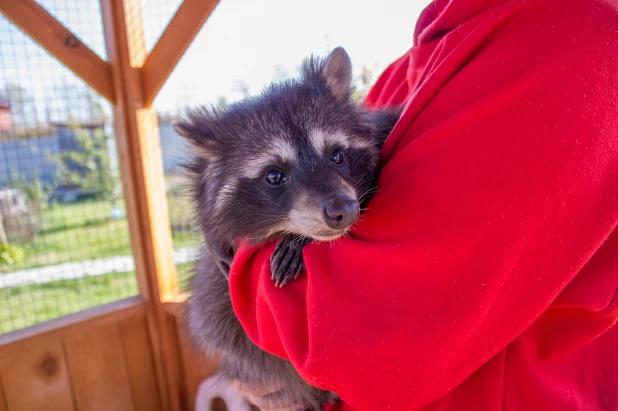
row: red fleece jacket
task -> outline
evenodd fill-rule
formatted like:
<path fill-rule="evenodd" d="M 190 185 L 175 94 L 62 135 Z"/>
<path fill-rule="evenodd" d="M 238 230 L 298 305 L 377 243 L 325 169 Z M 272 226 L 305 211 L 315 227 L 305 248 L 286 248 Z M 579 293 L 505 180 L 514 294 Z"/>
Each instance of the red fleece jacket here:
<path fill-rule="evenodd" d="M 351 237 L 333 243 L 309 244 L 304 253 L 308 274 L 279 290 L 270 279 L 268 259 L 275 244 L 257 247 L 242 246 L 231 269 L 230 284 L 234 309 L 250 337 L 263 349 L 289 360 L 310 383 L 336 391 L 349 406 L 361 410 L 618 410 L 618 402 L 618 198 L 618 3 L 605 0 L 437 0 L 424 11 L 417 25 L 414 47 L 385 71 L 366 100 L 372 106 L 408 102 L 401 119 L 385 143 L 379 189 Z"/>

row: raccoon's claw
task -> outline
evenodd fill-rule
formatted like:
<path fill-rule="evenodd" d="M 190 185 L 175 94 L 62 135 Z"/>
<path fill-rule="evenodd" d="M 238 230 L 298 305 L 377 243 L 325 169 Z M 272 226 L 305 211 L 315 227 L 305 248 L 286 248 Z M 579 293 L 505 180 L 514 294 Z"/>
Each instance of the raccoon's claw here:
<path fill-rule="evenodd" d="M 288 282 L 297 278 L 300 273 L 304 271 L 304 264 L 302 252 L 305 245 L 309 243 L 310 239 L 300 238 L 297 236 L 290 235 L 285 237 L 277 246 L 270 259 L 271 263 L 271 279 L 275 282 L 275 286 L 282 287 Z"/>

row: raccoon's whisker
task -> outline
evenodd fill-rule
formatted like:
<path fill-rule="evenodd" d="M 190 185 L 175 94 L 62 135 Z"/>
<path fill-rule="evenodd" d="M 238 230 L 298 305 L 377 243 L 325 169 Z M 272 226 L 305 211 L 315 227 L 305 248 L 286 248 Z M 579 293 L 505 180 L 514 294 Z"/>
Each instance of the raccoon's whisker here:
<path fill-rule="evenodd" d="M 378 191 L 378 189 L 377 187 L 373 187 L 366 190 L 361 197 L 365 196 L 369 194 L 374 193 Z"/>
<path fill-rule="evenodd" d="M 375 188 L 368 189 L 364 194 L 360 196 L 358 201 L 361 203 L 366 199 L 369 195 L 377 193 L 378 191 L 377 187 Z"/>
<path fill-rule="evenodd" d="M 367 169 L 366 168 L 363 172 L 363 173 L 354 186 L 358 185 L 362 183 L 364 183 L 364 179 L 366 175 L 367 171 Z"/>

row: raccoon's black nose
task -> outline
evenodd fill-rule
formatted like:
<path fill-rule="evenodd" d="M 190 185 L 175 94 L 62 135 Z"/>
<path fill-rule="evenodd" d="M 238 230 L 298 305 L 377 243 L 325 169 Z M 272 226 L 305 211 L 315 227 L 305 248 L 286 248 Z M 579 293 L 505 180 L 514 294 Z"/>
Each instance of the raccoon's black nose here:
<path fill-rule="evenodd" d="M 331 198 L 325 202 L 323 210 L 323 218 L 327 226 L 332 229 L 343 229 L 355 223 L 359 214 L 359 204 L 355 199 L 345 195 L 340 195 Z"/>

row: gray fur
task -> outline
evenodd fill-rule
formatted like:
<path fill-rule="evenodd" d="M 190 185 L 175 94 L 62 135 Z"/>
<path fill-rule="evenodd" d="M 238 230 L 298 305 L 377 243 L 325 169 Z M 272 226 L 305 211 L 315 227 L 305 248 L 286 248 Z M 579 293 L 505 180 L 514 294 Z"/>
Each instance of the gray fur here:
<path fill-rule="evenodd" d="M 274 406 L 294 403 L 302 405 L 304 409 L 319 410 L 324 402 L 334 400 L 334 394 L 313 387 L 302 380 L 290 363 L 280 358 L 264 352 L 251 342 L 233 312 L 227 282 L 209 256 L 205 253 L 197 262 L 196 271 L 191 283 L 192 294 L 189 300 L 188 319 L 189 328 L 197 343 L 211 352 L 221 354 L 219 365 L 220 372 L 230 379 L 255 386 L 284 386 L 285 388 L 273 394 L 266 400 Z"/>
<path fill-rule="evenodd" d="M 301 234 L 309 239 L 321 239 L 324 200 L 343 193 L 352 196 L 362 206 L 370 197 L 378 176 L 380 147 L 399 117 L 400 110 L 369 111 L 356 105 L 351 99 L 351 64 L 345 50 L 338 48 L 325 60 L 312 57 L 303 64 L 299 78 L 272 85 L 259 96 L 232 105 L 224 111 L 202 108 L 189 111 L 185 119 L 175 124 L 175 129 L 195 147 L 186 168 L 190 177 L 197 221 L 201 227 L 207 248 L 214 260 L 206 253 L 198 262 L 192 282 L 192 294 L 188 306 L 188 322 L 191 333 L 201 347 L 220 354 L 220 369 L 227 377 L 252 386 L 284 385 L 283 389 L 266 399 L 277 405 L 294 403 L 307 409 L 318 410 L 325 402 L 335 399 L 335 394 L 315 388 L 303 381 L 290 363 L 261 350 L 250 341 L 233 312 L 226 278 L 219 273 L 228 271 L 233 257 L 235 240 L 250 239 L 258 243 Z M 283 169 L 291 178 L 286 188 L 274 188 L 266 184 L 264 176 L 273 168 Z M 334 150 L 342 151 L 347 162 L 334 164 L 329 160 Z M 302 267 L 302 246 L 294 251 L 298 254 L 297 267 Z M 313 201 L 298 202 L 298 198 L 309 198 Z M 301 227 L 305 220 L 310 222 Z"/>

